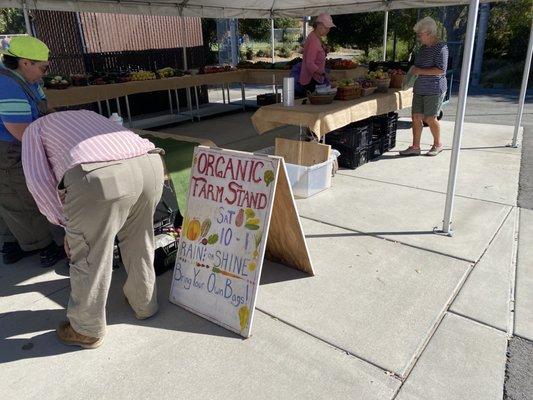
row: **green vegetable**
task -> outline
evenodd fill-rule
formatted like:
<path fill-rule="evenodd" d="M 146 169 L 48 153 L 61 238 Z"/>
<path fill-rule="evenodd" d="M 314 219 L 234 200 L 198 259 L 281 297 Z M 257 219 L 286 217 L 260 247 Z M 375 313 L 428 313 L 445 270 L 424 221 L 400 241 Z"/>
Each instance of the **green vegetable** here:
<path fill-rule="evenodd" d="M 217 234 L 213 234 L 209 236 L 208 241 L 207 239 L 208 244 L 212 244 L 210 245 L 217 243 L 217 242 L 219 238 Z"/>
<path fill-rule="evenodd" d="M 272 170 L 268 170 L 264 172 L 264 180 L 266 184 L 266 186 L 269 186 L 270 183 L 274 181 L 274 173 Z"/>
<path fill-rule="evenodd" d="M 254 224 L 246 224 L 245 227 L 246 228 L 250 230 L 258 230 L 259 228 L 259 226 Z"/>

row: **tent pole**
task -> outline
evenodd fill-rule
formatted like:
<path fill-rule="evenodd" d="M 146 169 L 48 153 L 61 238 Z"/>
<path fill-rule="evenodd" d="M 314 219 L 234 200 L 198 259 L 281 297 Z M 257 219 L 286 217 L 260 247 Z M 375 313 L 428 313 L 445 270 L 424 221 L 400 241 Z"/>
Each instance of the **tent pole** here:
<path fill-rule="evenodd" d="M 388 11 L 385 11 L 384 22 L 383 44 L 383 53 L 382 60 L 386 62 L 387 44 L 388 22 L 389 13 Z"/>
<path fill-rule="evenodd" d="M 517 148 L 517 142 L 518 134 L 522 120 L 525 98 L 527 90 L 527 86 L 528 82 L 532 59 L 533 47 L 533 23 L 531 26 L 530 35 L 524 69 L 522 82 L 519 100 L 518 112 L 515 125 L 513 138 L 512 143 L 512 147 Z"/>
<path fill-rule="evenodd" d="M 275 49 L 274 20 L 275 19 L 271 18 L 271 52 L 272 62 L 274 65 L 275 61 Z M 273 92 L 277 93 L 276 86 L 275 77 L 274 73 L 272 77 L 273 85 L 272 83 Z"/>
<path fill-rule="evenodd" d="M 23 2 L 22 7 L 23 5 L 23 14 L 25 22 L 26 32 L 28 35 L 32 36 L 33 34 L 30 20 L 26 3 L 27 2 Z"/>
<path fill-rule="evenodd" d="M 275 63 L 275 43 L 274 26 L 274 20 L 275 19 L 271 18 L 271 51 L 272 63 Z"/>
<path fill-rule="evenodd" d="M 479 5 L 479 0 L 471 0 L 469 7 L 468 22 L 464 48 L 461 72 L 459 93 L 451 157 L 445 208 L 442 233 L 452 237 L 453 232 L 450 226 L 451 222 L 455 195 L 459 156 L 463 129 L 471 66 Z"/>

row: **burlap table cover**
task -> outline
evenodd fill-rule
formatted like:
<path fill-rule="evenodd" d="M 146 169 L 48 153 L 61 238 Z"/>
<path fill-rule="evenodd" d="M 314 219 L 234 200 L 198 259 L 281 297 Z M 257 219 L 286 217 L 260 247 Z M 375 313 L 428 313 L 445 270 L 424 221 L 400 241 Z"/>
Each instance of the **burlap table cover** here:
<path fill-rule="evenodd" d="M 325 105 L 302 105 L 300 99 L 294 107 L 285 107 L 280 103 L 262 107 L 252 115 L 252 122 L 257 132 L 261 134 L 284 125 L 294 125 L 309 128 L 319 137 L 348 124 L 374 116 L 411 107 L 412 101 L 412 89 L 404 90 L 389 89 L 389 93 L 376 93 L 372 95 L 349 101 L 335 101 L 331 104 Z"/>

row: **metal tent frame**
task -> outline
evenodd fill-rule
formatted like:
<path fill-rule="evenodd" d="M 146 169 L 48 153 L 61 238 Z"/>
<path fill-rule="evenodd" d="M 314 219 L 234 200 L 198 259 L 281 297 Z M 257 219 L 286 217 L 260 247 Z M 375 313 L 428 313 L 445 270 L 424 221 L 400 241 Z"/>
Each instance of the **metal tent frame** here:
<path fill-rule="evenodd" d="M 469 10 L 462 64 L 459 93 L 449 173 L 443 224 L 442 228 L 435 231 L 449 236 L 453 235 L 452 220 L 461 142 L 464 128 L 464 121 L 472 61 L 472 55 L 478 16 L 479 4 L 492 0 L 327 0 L 310 2 L 306 0 L 244 0 L 237 2 L 233 0 L 158 0 L 151 2 L 144 0 L 0 0 L 0 7 L 13 7 L 25 9 L 38 9 L 83 12 L 103 12 L 133 14 L 153 14 L 223 18 L 270 18 L 273 22 L 274 17 L 302 17 L 326 12 L 333 14 L 385 11 L 385 24 L 383 46 L 383 57 L 386 58 L 386 42 L 388 11 L 405 8 L 421 8 L 469 4 Z M 522 117 L 533 49 L 533 25 L 532 25 L 519 100 L 519 105 L 512 144 L 515 148 Z M 184 50 L 184 64 L 186 65 L 186 54 Z M 274 60 L 274 45 L 272 45 L 273 55 Z"/>

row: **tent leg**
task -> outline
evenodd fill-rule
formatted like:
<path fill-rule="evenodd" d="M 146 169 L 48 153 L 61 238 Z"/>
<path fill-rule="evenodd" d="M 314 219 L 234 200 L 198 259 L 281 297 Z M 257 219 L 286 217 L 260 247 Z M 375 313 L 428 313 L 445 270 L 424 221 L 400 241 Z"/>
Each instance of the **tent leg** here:
<path fill-rule="evenodd" d="M 389 11 L 385 11 L 384 21 L 384 25 L 383 44 L 383 51 L 382 60 L 386 62 L 387 44 L 388 24 Z"/>
<path fill-rule="evenodd" d="M 522 82 L 519 100 L 519 105 L 518 112 L 515 125 L 513 138 L 511 147 L 517 148 L 517 142 L 518 134 L 522 120 L 525 99 L 527 88 L 528 79 L 531 66 L 533 49 L 533 23 L 530 31 L 530 35 L 524 69 Z"/>
<path fill-rule="evenodd" d="M 463 55 L 457 110 L 449 172 L 446 200 L 442 233 L 448 236 L 452 236 L 451 222 L 453 210 L 460 149 L 466 108 L 466 104 L 472 59 L 473 50 L 479 4 L 479 0 L 471 0 L 469 7 L 468 22 Z"/>
<path fill-rule="evenodd" d="M 274 65 L 275 61 L 275 43 L 274 24 L 274 20 L 275 19 L 271 18 L 271 54 L 272 62 Z M 276 92 L 275 82 L 274 84 L 273 82 L 273 91 Z"/>
<path fill-rule="evenodd" d="M 23 3 L 23 14 L 25 22 L 26 32 L 28 35 L 33 36 L 33 34 L 30 20 L 28 11 L 25 0 Z"/>

